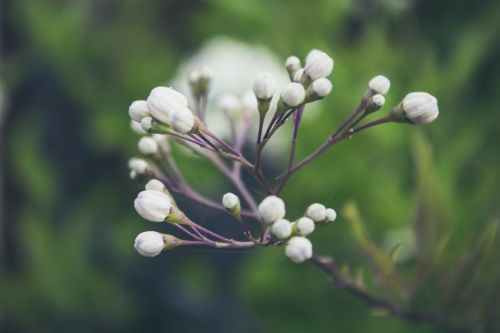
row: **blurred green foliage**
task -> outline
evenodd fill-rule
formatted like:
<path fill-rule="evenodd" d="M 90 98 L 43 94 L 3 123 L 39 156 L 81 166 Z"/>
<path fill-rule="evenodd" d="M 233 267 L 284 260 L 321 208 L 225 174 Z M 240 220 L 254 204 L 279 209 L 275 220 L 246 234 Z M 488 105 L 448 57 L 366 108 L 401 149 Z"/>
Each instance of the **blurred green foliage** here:
<path fill-rule="evenodd" d="M 431 325 L 412 325 L 398 319 L 376 316 L 365 304 L 330 286 L 328 279 L 310 265 L 294 265 L 284 257 L 282 249 L 243 251 L 175 250 L 151 260 L 137 256 L 131 245 L 135 235 L 149 227 L 135 215 L 131 201 L 140 186 L 127 179 L 126 160 L 134 152 L 137 138 L 129 129 L 127 111 L 130 102 L 171 77 L 178 65 L 211 37 L 221 35 L 268 47 L 283 59 L 290 54 L 304 55 L 312 48 L 323 49 L 335 58 L 334 93 L 321 104 L 320 115 L 303 123 L 297 155 L 306 156 L 352 110 L 372 75 L 383 73 L 393 81 L 387 104 L 396 104 L 408 91 L 425 90 L 438 97 L 441 113 L 437 122 L 424 128 L 392 124 L 373 129 L 340 144 L 294 177 L 284 193 L 291 215 L 301 214 L 307 202 L 319 201 L 337 208 L 358 209 L 364 224 L 341 214 L 337 223 L 312 235 L 316 253 L 330 254 L 366 279 L 370 287 L 385 293 L 384 282 L 398 283 L 400 295 L 386 295 L 420 308 L 440 311 L 473 332 L 499 331 L 500 270 L 495 256 L 500 250 L 497 228 L 499 214 L 500 176 L 498 92 L 500 88 L 500 2 L 492 0 L 471 3 L 466 1 L 326 0 L 303 1 L 227 0 L 160 1 L 8 0 L 1 4 L 3 76 L 7 99 L 1 133 L 3 209 L 1 213 L 0 322 L 1 332 L 126 332 L 149 331 L 190 332 L 324 332 L 439 332 Z M 407 228 L 415 230 L 415 253 L 405 261 L 392 263 L 390 253 L 381 247 L 388 232 Z M 204 167 L 189 160 L 179 161 L 191 181 L 205 192 L 217 196 L 228 188 L 203 175 Z M 222 216 L 182 202 L 197 219 L 217 228 L 227 225 Z M 370 281 L 368 270 L 381 268 L 384 273 Z M 227 233 L 235 233 L 238 227 L 229 225 Z"/>

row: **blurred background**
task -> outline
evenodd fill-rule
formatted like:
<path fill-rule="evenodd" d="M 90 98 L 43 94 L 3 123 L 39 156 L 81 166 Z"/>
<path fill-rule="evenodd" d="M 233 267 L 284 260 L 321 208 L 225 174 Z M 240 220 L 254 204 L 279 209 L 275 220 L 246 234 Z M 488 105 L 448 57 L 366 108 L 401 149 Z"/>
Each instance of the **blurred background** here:
<path fill-rule="evenodd" d="M 128 178 L 127 159 L 137 153 L 137 136 L 129 128 L 128 106 L 133 100 L 145 98 L 153 86 L 185 80 L 181 69 L 203 59 L 199 50 L 230 60 L 248 51 L 246 70 L 262 59 L 284 73 L 283 62 L 291 53 L 303 58 L 311 48 L 323 49 L 335 59 L 332 95 L 313 109 L 301 128 L 298 156 L 306 156 L 353 110 L 372 76 L 384 73 L 393 83 L 385 105 L 396 105 L 407 92 L 425 90 L 438 97 L 441 114 L 437 121 L 426 127 L 391 124 L 377 127 L 340 144 L 299 173 L 290 182 L 283 194 L 291 214 L 300 214 L 308 203 L 317 200 L 337 209 L 339 217 L 334 224 L 311 235 L 316 253 L 330 255 L 375 291 L 407 306 L 439 313 L 466 331 L 489 332 L 500 331 L 500 268 L 498 264 L 499 238 L 495 232 L 500 206 L 500 114 L 498 94 L 500 90 L 500 2 L 493 0 L 470 1 L 390 0 L 245 1 L 229 0 L 151 1 L 113 0 L 3 0 L 0 4 L 1 40 L 0 105 L 0 332 L 423 332 L 442 332 L 440 328 L 426 324 L 417 325 L 390 317 L 333 287 L 325 275 L 310 264 L 294 265 L 284 256 L 283 249 L 240 251 L 216 251 L 204 249 L 175 249 L 155 258 L 141 258 L 132 247 L 136 233 L 148 230 L 171 230 L 146 223 L 134 211 L 132 201 L 142 186 Z M 231 187 L 204 163 L 180 153 L 179 162 L 187 178 L 202 192 L 216 199 Z M 181 200 L 182 207 L 199 222 L 236 237 L 238 229 L 224 216 Z M 391 286 L 384 290 L 370 257 L 373 243 L 385 255 L 398 245 L 401 251 L 394 267 L 381 278 Z M 278 172 L 286 157 L 268 156 L 266 169 Z M 223 74 L 236 82 L 242 82 L 238 72 Z M 355 205 L 365 224 L 353 214 Z"/>

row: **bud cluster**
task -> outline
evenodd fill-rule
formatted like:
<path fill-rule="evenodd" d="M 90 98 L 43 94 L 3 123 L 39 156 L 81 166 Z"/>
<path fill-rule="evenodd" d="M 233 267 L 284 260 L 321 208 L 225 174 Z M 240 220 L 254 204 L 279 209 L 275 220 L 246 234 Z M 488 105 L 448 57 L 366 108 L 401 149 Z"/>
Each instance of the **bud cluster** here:
<path fill-rule="evenodd" d="M 287 215 L 286 205 L 280 193 L 293 174 L 338 142 L 368 128 L 385 123 L 403 122 L 413 124 L 424 124 L 432 122 L 438 117 L 439 111 L 436 98 L 426 92 L 413 92 L 408 94 L 384 116 L 370 121 L 366 120 L 384 107 L 391 85 L 387 77 L 378 75 L 369 80 L 365 93 L 361 95 L 359 105 L 347 119 L 330 133 L 325 142 L 301 161 L 295 163 L 298 134 L 302 115 L 309 103 L 321 100 L 331 94 L 333 86 L 329 78 L 334 68 L 334 61 L 326 52 L 314 49 L 308 53 L 303 62 L 296 56 L 288 57 L 284 65 L 291 81 L 280 85 L 272 73 L 266 72 L 257 75 L 253 84 L 244 95 L 225 94 L 218 98 L 218 111 L 224 126 L 231 130 L 231 141 L 226 141 L 210 130 L 204 118 L 212 116 L 206 109 L 212 82 L 216 74 L 206 65 L 191 72 L 188 78 L 191 94 L 184 94 L 171 87 L 162 86 L 154 88 L 146 99 L 132 102 L 129 109 L 132 130 L 141 136 L 136 146 L 143 157 L 129 159 L 130 177 L 146 184 L 144 190 L 140 191 L 134 201 L 135 210 L 144 220 L 168 224 L 187 239 L 154 231 L 141 232 L 135 239 L 134 246 L 141 255 L 153 257 L 165 250 L 180 246 L 207 246 L 217 248 L 247 248 L 261 246 L 285 246 L 285 256 L 297 264 L 313 258 L 313 246 L 309 238 L 314 231 L 336 220 L 337 212 L 320 203 L 311 203 L 300 216 L 292 218 Z M 204 159 L 226 176 L 234 191 L 225 193 L 220 200 L 211 200 L 194 189 L 175 162 L 171 144 L 179 145 L 186 151 Z M 245 240 L 236 240 L 232 237 L 227 237 L 196 223 L 180 210 L 175 200 L 179 195 L 189 201 L 227 214 L 241 226 Z M 273 136 L 289 120 L 293 120 L 290 154 L 286 170 L 278 180 L 265 174 L 262 167 L 262 152 Z M 250 189 L 242 176 L 241 168 L 252 175 L 261 190 Z M 244 149 L 249 137 L 255 142 L 254 149 Z M 259 125 L 253 137 L 252 125 Z M 258 124 L 254 124 L 254 118 L 259 116 Z M 247 151 L 254 153 L 252 157 L 247 157 Z"/>

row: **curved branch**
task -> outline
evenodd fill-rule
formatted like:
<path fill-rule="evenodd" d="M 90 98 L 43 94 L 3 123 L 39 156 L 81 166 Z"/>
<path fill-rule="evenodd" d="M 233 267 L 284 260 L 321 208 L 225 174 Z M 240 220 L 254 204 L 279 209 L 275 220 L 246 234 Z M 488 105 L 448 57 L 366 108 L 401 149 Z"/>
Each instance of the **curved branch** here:
<path fill-rule="evenodd" d="M 420 324 L 430 323 L 440 327 L 448 332 L 452 333 L 465 332 L 463 330 L 453 326 L 442 318 L 435 314 L 431 313 L 421 312 L 414 310 L 403 308 L 387 299 L 374 294 L 360 286 L 347 277 L 344 276 L 340 273 L 335 265 L 333 258 L 329 257 L 320 257 L 314 256 L 308 261 L 310 262 L 328 275 L 332 280 L 333 285 L 338 288 L 345 290 L 350 294 L 355 297 L 374 307 L 384 309 L 391 315 L 399 317 L 411 323 Z"/>

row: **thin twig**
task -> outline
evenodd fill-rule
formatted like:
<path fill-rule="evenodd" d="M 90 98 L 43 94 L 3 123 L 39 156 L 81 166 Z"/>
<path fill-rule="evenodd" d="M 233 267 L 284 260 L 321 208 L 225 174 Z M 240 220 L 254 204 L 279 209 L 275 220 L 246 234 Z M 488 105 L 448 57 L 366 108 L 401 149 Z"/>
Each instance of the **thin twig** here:
<path fill-rule="evenodd" d="M 287 170 L 285 175 L 280 181 L 276 187 L 273 192 L 276 194 L 280 193 L 290 176 L 291 175 L 291 171 L 295 157 L 296 150 L 296 146 L 300 124 L 304 110 L 304 106 L 301 106 L 294 114 L 294 127 L 293 131 L 291 147 L 288 161 Z"/>

